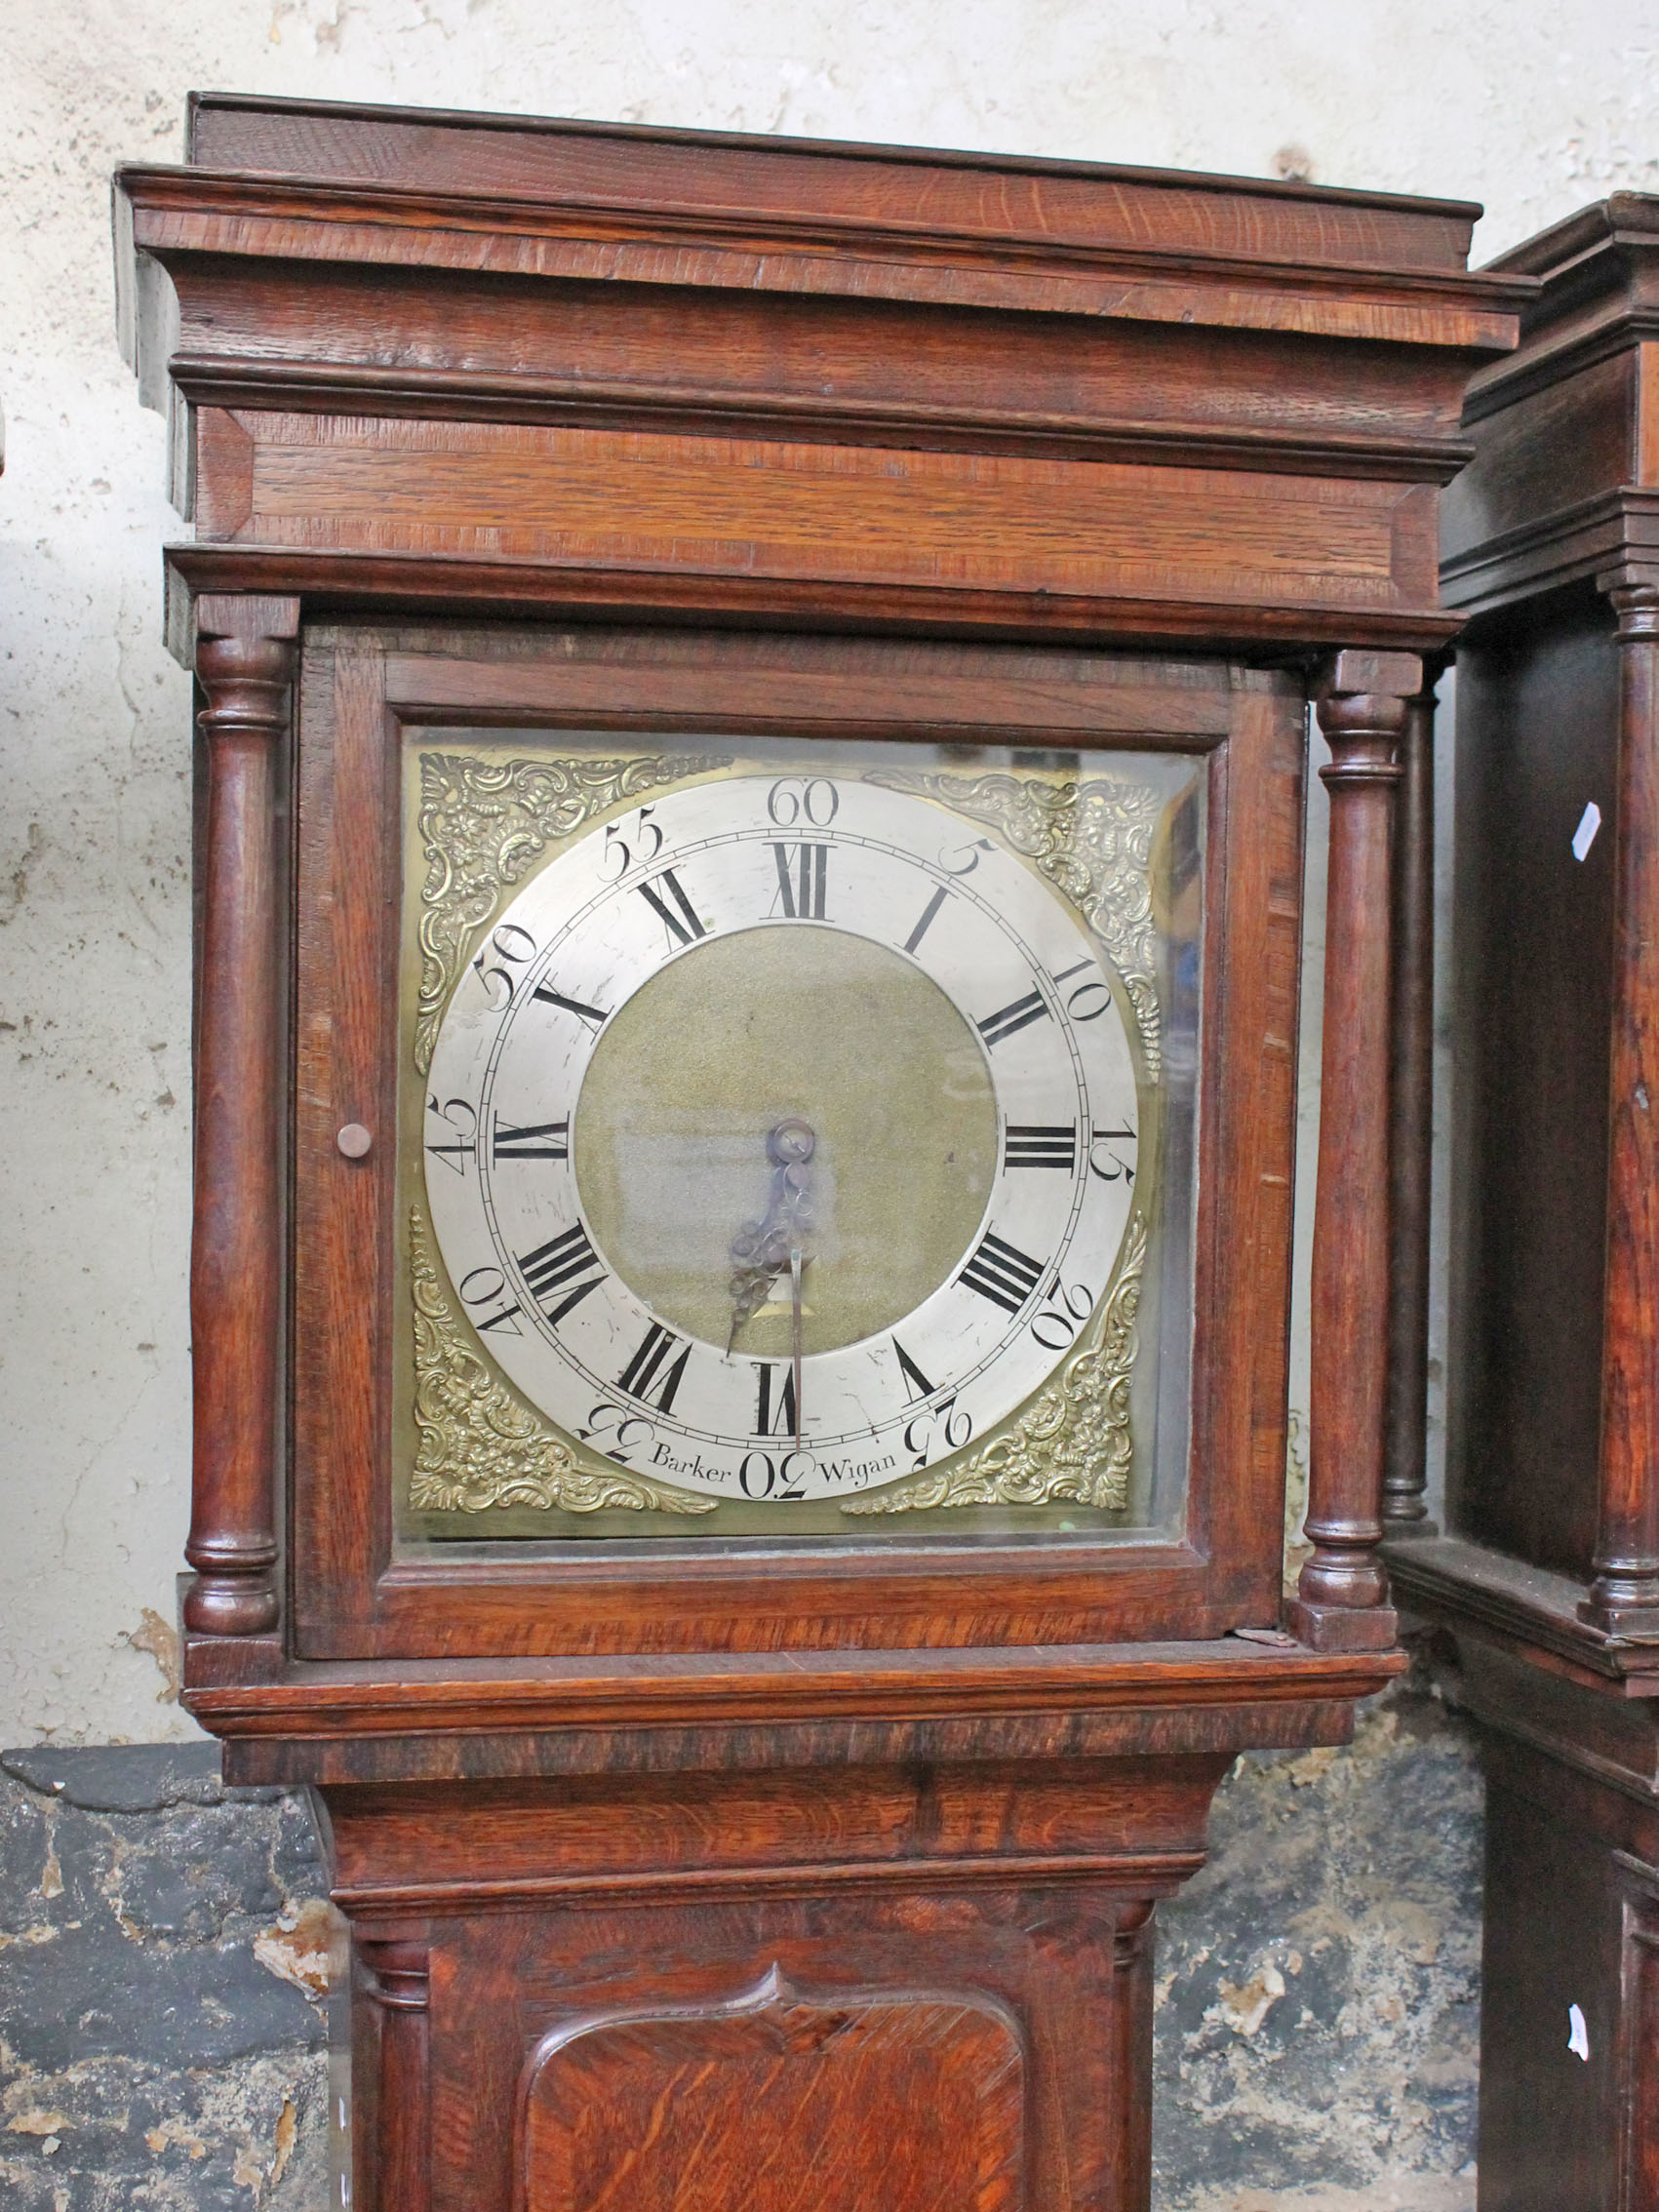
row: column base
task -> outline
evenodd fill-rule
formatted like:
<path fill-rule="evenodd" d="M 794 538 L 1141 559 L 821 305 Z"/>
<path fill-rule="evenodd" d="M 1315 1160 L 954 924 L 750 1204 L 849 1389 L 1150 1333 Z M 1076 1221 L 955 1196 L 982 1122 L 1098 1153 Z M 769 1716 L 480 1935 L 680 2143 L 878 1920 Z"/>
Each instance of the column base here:
<path fill-rule="evenodd" d="M 1326 1652 L 1388 1650 L 1398 1641 L 1398 1614 L 1392 1606 L 1355 1608 L 1311 1602 L 1298 1598 L 1288 1603 L 1286 1618 L 1288 1628 L 1300 1643 L 1313 1650 Z"/>
<path fill-rule="evenodd" d="M 1593 1595 L 1578 1603 L 1577 1614 L 1580 1620 L 1607 1635 L 1632 1640 L 1659 1642 L 1659 1603 L 1606 1601 Z"/>

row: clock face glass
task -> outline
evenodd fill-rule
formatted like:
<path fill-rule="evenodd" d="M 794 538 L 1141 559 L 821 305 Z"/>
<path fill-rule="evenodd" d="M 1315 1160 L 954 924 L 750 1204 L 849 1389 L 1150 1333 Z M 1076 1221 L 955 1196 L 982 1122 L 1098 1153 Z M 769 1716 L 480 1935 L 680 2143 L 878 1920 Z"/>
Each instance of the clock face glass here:
<path fill-rule="evenodd" d="M 863 1540 L 1036 1527 L 1126 1535 L 1158 1526 L 1177 1500 L 1183 1448 L 1203 778 L 1180 757 L 939 754 L 934 748 L 631 738 L 423 733 L 412 751 L 400 1207 L 407 1346 L 400 1519 L 406 1537 L 489 1540 L 812 1534 Z"/>

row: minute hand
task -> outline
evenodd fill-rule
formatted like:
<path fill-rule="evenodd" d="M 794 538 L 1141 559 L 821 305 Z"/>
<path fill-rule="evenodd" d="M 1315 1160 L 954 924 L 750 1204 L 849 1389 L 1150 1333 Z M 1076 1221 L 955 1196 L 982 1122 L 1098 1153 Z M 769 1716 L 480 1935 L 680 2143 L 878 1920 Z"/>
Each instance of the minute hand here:
<path fill-rule="evenodd" d="M 795 1243 L 790 1251 L 792 1298 L 792 1354 L 795 1416 L 795 1442 L 798 1452 L 803 1448 L 803 1354 L 802 1281 L 804 1257 L 800 1243 Z"/>

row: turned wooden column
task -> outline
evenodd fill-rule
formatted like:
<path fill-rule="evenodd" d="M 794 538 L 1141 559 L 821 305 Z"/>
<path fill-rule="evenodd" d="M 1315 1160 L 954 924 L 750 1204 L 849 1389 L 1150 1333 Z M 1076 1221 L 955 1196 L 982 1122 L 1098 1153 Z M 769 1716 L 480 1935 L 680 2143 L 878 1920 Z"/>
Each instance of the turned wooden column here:
<path fill-rule="evenodd" d="M 197 1012 L 194 1187 L 191 1281 L 194 1431 L 192 1523 L 184 1554 L 198 1577 L 184 1599 L 184 1624 L 197 1635 L 267 1635 L 278 1623 L 274 1487 L 280 1448 L 280 1347 L 283 1229 L 282 1101 L 285 1091 L 283 906 L 286 763 L 298 610 L 296 599 L 203 597 L 197 604 L 198 726 L 206 754 L 201 973 L 206 978 Z"/>
<path fill-rule="evenodd" d="M 1393 955 L 1390 1092 L 1390 1312 L 1382 1518 L 1390 1535 L 1436 1533 L 1425 1507 L 1432 1177 L 1435 917 L 1434 724 L 1440 666 L 1430 667 L 1423 691 L 1407 702 L 1401 746 L 1401 779 L 1396 801 L 1392 877 Z"/>
<path fill-rule="evenodd" d="M 1109 2027 L 1116 2043 L 1112 2075 L 1124 2085 L 1115 2120 L 1115 2153 L 1126 2205 L 1151 2203 L 1152 2176 L 1153 2026 L 1156 1928 L 1154 1901 L 1135 1901 L 1125 1904 L 1119 1915 L 1114 1946 L 1114 1969 L 1122 1995 Z"/>
<path fill-rule="evenodd" d="M 423 1942 L 389 1936 L 357 1939 L 358 1987 L 368 2004 L 358 2007 L 357 2032 L 375 2046 L 374 2052 L 354 2051 L 354 2078 L 366 2085 L 353 2113 L 354 2170 L 361 2178 L 353 2192 L 353 2212 L 427 2212 L 431 2199 L 429 2030 L 430 1955 Z"/>
<path fill-rule="evenodd" d="M 1611 1634 L 1659 1639 L 1659 583 L 1613 581 L 1609 595 L 1619 617 L 1620 686 L 1605 1281 L 1601 1394 L 1600 1488 L 1595 1580 L 1580 1614 Z"/>
<path fill-rule="evenodd" d="M 1397 1628 L 1379 1557 L 1389 1320 L 1389 1215 L 1391 845 L 1393 805 L 1408 701 L 1422 689 L 1422 662 L 1413 654 L 1345 652 L 1334 657 L 1316 692 L 1317 712 L 1332 757 L 1321 772 L 1330 791 L 1320 1146 L 1313 1259 L 1309 1508 L 1305 1530 L 1314 1547 L 1288 1613 L 1299 1639 L 1317 1649 L 1375 1649 L 1393 1643 Z"/>

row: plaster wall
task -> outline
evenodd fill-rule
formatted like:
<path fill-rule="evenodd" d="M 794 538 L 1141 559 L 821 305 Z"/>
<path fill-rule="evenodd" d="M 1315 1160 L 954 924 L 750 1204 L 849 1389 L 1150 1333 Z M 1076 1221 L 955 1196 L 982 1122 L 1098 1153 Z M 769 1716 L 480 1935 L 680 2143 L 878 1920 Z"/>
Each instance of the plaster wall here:
<path fill-rule="evenodd" d="M 1480 258 L 1609 189 L 1659 187 L 1656 0 L 1470 0 L 1450 15 L 1434 0 L 1348 0 L 1343 7 L 1170 0 L 10 0 L 3 17 L 9 160 L 0 239 L 0 398 L 9 425 L 0 515 L 0 1743 L 150 1740 L 192 1732 L 167 1689 L 174 1577 L 188 1514 L 188 681 L 162 649 L 159 544 L 181 528 L 164 505 L 163 424 L 141 410 L 114 343 L 107 177 L 121 158 L 178 159 L 185 93 L 215 87 L 993 148 L 1256 174 L 1295 171 L 1330 182 L 1484 198 Z M 1307 1115 L 1317 1112 L 1318 1029 L 1303 1044 Z M 1299 1329 L 1293 1402 L 1306 1405 L 1306 1347 Z"/>

